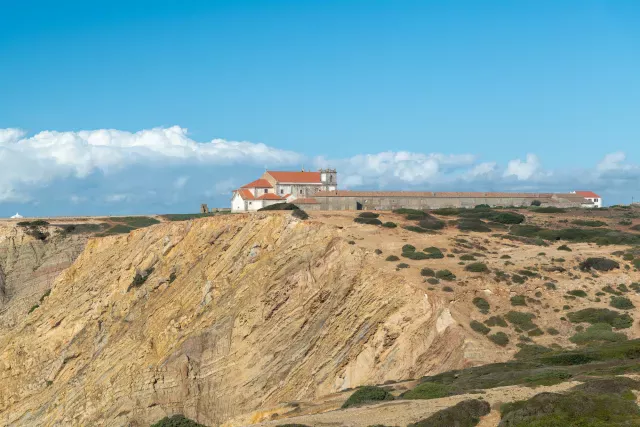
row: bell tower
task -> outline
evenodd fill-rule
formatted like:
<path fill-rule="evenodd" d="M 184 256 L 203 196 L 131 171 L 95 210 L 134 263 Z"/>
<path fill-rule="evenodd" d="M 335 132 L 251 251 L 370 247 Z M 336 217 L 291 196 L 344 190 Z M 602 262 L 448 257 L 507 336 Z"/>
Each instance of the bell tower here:
<path fill-rule="evenodd" d="M 328 168 L 329 169 L 320 169 L 322 188 L 323 191 L 333 191 L 337 189 L 338 184 L 337 177 L 337 173 L 336 169 L 332 169 Z"/>

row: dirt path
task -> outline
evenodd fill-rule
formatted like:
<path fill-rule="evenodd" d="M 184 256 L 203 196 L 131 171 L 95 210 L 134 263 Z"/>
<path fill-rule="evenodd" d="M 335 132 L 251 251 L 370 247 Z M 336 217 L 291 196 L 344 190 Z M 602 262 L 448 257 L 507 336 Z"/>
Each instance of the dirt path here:
<path fill-rule="evenodd" d="M 454 405 L 462 400 L 482 398 L 490 403 L 493 409 L 491 413 L 483 418 L 478 427 L 496 427 L 501 419 L 497 406 L 502 403 L 527 399 L 541 392 L 559 392 L 566 391 L 580 382 L 572 381 L 550 386 L 544 386 L 533 388 L 518 386 L 500 387 L 486 390 L 484 394 L 467 394 L 438 399 L 424 400 L 403 400 L 343 410 L 338 410 L 312 415 L 294 417 L 256 424 L 258 426 L 275 426 L 283 424 L 303 424 L 316 427 L 365 427 L 377 424 L 396 426 L 405 426 L 423 419 L 440 410 Z"/>

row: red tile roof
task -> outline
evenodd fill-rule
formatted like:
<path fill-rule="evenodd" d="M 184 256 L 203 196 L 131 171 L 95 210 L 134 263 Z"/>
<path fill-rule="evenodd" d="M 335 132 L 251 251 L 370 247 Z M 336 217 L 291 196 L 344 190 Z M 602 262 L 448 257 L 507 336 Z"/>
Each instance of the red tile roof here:
<path fill-rule="evenodd" d="M 284 200 L 283 198 L 273 193 L 265 193 L 258 197 L 257 199 L 262 200 Z"/>
<path fill-rule="evenodd" d="M 255 200 L 255 196 L 247 189 L 243 188 L 237 190 L 238 194 L 245 200 Z"/>
<path fill-rule="evenodd" d="M 296 199 L 291 202 L 294 204 L 317 204 L 319 203 L 316 199 L 312 198 L 303 198 L 299 199 Z"/>
<path fill-rule="evenodd" d="M 272 185 L 265 179 L 258 179 L 245 185 L 240 188 L 272 188 Z"/>
<path fill-rule="evenodd" d="M 280 171 L 268 171 L 266 172 L 279 182 L 284 183 L 314 183 L 321 184 L 321 177 L 320 172 L 302 172 Z"/>
<path fill-rule="evenodd" d="M 575 193 L 581 196 L 591 198 L 600 198 L 600 196 L 595 193 L 591 191 L 576 191 Z"/>

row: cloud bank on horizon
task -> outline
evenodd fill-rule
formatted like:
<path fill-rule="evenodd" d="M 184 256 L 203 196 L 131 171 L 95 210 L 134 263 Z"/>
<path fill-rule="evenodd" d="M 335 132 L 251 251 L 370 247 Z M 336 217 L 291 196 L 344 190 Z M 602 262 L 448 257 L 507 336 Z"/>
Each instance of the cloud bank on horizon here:
<path fill-rule="evenodd" d="M 524 159 L 513 159 L 503 166 L 493 161 L 480 161 L 478 154 L 453 154 L 394 151 L 358 155 L 346 158 L 309 157 L 297 152 L 283 150 L 260 143 L 217 139 L 199 142 L 190 138 L 186 128 L 173 127 L 142 130 L 135 133 L 111 129 L 71 132 L 43 131 L 31 136 L 21 129 L 0 129 L 0 207 L 21 208 L 28 207 L 42 215 L 69 214 L 145 213 L 195 210 L 199 203 L 207 202 L 211 206 L 227 206 L 233 189 L 255 178 L 265 169 L 296 169 L 304 165 L 308 168 L 333 167 L 338 169 L 340 187 L 352 189 L 404 189 L 487 191 L 552 191 L 563 192 L 578 189 L 588 189 L 602 193 L 607 202 L 627 203 L 640 178 L 640 166 L 627 162 L 624 152 L 614 152 L 606 155 L 598 164 L 574 170 L 546 170 L 537 154 L 525 153 Z"/>

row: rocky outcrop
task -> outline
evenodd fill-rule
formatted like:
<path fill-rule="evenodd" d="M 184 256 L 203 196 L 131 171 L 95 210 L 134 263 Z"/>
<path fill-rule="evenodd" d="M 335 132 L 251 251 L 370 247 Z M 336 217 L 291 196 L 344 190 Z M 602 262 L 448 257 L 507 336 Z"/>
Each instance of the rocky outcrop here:
<path fill-rule="evenodd" d="M 70 266 L 83 249 L 87 239 L 87 235 L 65 235 L 59 232 L 59 228 L 50 226 L 48 231 L 50 237 L 44 241 L 38 240 L 29 235 L 23 228 L 8 224 L 0 224 L 0 337 L 9 331 L 25 318 L 30 308 L 39 303 L 40 298 L 51 288 L 56 277 L 65 269 Z"/>
<path fill-rule="evenodd" d="M 382 271 L 374 265 L 372 252 L 347 243 L 331 225 L 296 220 L 285 213 L 223 216 L 188 222 L 167 223 L 135 231 L 128 235 L 91 240 L 73 265 L 59 275 L 47 300 L 0 340 L 0 425 L 63 425 L 146 426 L 168 414 L 181 413 L 206 425 L 218 425 L 240 414 L 289 401 L 312 398 L 359 385 L 417 377 L 432 372 L 457 368 L 465 365 L 465 333 L 452 318 L 447 301 L 420 288 L 393 271 Z"/>

